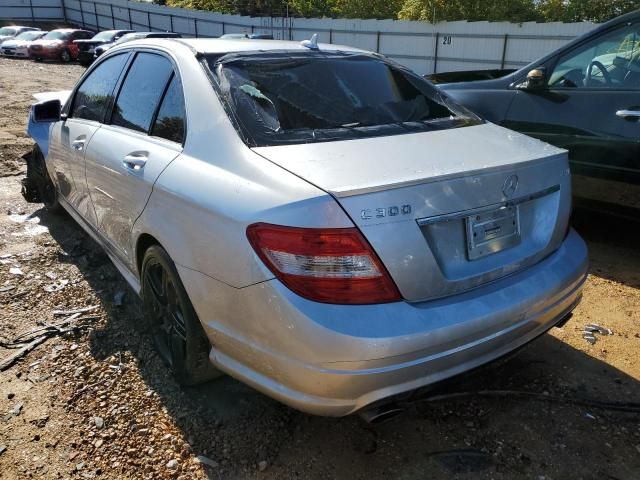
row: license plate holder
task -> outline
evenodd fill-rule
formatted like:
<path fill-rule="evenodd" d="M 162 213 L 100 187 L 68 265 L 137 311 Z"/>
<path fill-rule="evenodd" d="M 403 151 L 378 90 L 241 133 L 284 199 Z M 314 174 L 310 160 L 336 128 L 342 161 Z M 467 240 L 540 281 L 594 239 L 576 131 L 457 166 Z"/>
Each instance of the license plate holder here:
<path fill-rule="evenodd" d="M 515 206 L 501 207 L 496 209 L 474 214 L 465 218 L 467 245 L 467 255 L 469 260 L 475 260 L 488 255 L 494 254 L 519 244 L 521 240 L 519 208 Z"/>

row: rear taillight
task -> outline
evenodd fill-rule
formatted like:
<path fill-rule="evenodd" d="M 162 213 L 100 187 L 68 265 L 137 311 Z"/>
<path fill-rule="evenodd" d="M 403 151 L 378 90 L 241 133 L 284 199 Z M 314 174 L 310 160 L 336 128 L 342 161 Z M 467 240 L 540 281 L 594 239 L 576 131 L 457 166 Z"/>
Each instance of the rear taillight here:
<path fill-rule="evenodd" d="M 338 304 L 365 304 L 384 303 L 401 300 L 398 290 L 388 273 L 371 247 L 356 228 L 332 228 L 322 229 L 289 227 L 260 223 L 256 223 L 247 227 L 247 238 L 260 258 L 279 280 L 295 293 L 313 301 Z"/>

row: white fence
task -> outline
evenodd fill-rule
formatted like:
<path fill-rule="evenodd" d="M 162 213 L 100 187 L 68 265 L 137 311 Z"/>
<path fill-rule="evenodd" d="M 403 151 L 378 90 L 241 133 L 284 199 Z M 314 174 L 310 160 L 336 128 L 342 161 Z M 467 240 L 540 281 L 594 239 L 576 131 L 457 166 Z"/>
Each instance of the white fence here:
<path fill-rule="evenodd" d="M 314 19 L 271 17 L 249 17 L 173 8 L 146 3 L 123 0 L 0 0 L 0 20 L 31 21 L 60 21 L 96 30 L 116 28 L 129 28 L 137 30 L 168 30 L 180 33 L 184 36 L 216 37 L 226 33 L 245 32 L 272 33 L 275 38 L 297 40 L 308 38 L 314 33 L 318 33 L 321 42 L 349 45 L 379 52 L 421 73 L 482 69 L 518 68 L 559 47 L 573 38 L 595 27 L 593 23 L 533 23 L 514 24 L 505 22 L 443 22 L 435 24 L 410 21 L 343 19 Z"/>

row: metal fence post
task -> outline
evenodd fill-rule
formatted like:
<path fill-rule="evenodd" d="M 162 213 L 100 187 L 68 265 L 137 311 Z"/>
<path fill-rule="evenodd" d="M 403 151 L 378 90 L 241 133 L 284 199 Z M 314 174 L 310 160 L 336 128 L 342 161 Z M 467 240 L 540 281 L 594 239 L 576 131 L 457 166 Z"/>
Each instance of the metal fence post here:
<path fill-rule="evenodd" d="M 150 13 L 149 11 L 145 12 L 147 13 L 147 17 L 148 27 L 149 31 L 152 31 L 150 17 Z"/>
<path fill-rule="evenodd" d="M 131 18 L 131 10 L 129 6 L 127 6 L 128 19 L 129 23 L 129 29 L 132 30 L 133 30 L 133 26 Z"/>
<path fill-rule="evenodd" d="M 112 24 L 112 28 L 114 29 L 116 28 L 115 24 L 115 20 L 113 10 L 113 5 L 109 3 L 111 16 Z"/>
<path fill-rule="evenodd" d="M 172 33 L 174 30 L 174 20 L 173 15 L 169 15 L 170 19 L 170 27 Z"/>
<path fill-rule="evenodd" d="M 85 20 L 84 16 L 84 12 L 82 0 L 79 0 L 79 4 L 81 16 L 81 20 L 83 28 L 86 28 Z"/>
<path fill-rule="evenodd" d="M 379 53 L 380 53 L 380 42 L 381 32 L 379 31 L 377 31 L 376 36 L 376 52 Z"/>
<path fill-rule="evenodd" d="M 222 35 L 226 34 L 225 33 L 225 23 L 224 20 L 221 24 L 222 30 Z"/>
<path fill-rule="evenodd" d="M 333 29 L 330 29 L 329 32 L 329 42 L 330 44 L 333 43 Z"/>
<path fill-rule="evenodd" d="M 67 19 L 66 10 L 65 0 L 61 0 L 61 4 L 63 16 L 64 23 L 66 24 L 68 23 Z"/>
<path fill-rule="evenodd" d="M 198 38 L 198 19 L 196 18 L 194 18 L 194 29 L 195 37 Z"/>
<path fill-rule="evenodd" d="M 32 0 L 29 0 L 29 4 L 31 17 L 31 22 L 33 23 L 35 22 L 35 18 L 33 6 Z"/>
<path fill-rule="evenodd" d="M 434 74 L 437 73 L 438 50 L 439 38 L 439 32 L 436 32 L 435 39 L 434 57 L 433 72 Z"/>
<path fill-rule="evenodd" d="M 501 69 L 505 69 L 505 63 L 507 50 L 508 40 L 508 34 L 504 34 L 504 40 L 502 52 L 501 63 Z"/>

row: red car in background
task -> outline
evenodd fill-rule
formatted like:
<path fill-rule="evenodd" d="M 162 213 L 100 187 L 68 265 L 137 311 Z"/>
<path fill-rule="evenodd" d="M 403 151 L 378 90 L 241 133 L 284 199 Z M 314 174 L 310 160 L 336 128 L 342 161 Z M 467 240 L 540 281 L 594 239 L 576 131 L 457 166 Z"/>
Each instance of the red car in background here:
<path fill-rule="evenodd" d="M 79 52 L 78 45 L 74 44 L 74 40 L 87 39 L 92 37 L 94 33 L 90 31 L 78 29 L 57 29 L 51 31 L 42 38 L 31 43 L 29 47 L 29 56 L 38 62 L 44 59 L 60 60 L 64 62 L 68 62 L 77 59 Z"/>

